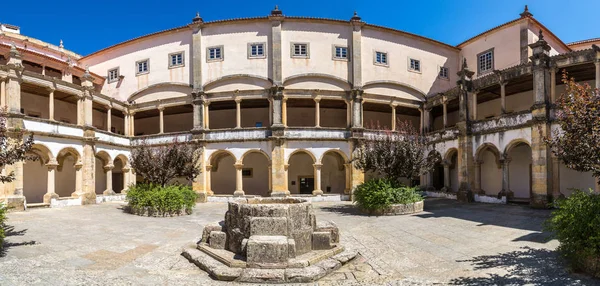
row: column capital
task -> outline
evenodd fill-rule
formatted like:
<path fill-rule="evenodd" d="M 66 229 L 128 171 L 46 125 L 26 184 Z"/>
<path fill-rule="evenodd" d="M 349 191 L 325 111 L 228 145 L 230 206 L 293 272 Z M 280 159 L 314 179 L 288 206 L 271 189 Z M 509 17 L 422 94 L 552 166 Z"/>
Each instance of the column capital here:
<path fill-rule="evenodd" d="M 320 96 L 316 96 L 312 99 L 317 103 L 319 103 L 321 101 L 322 97 Z"/>
<path fill-rule="evenodd" d="M 53 93 L 56 89 L 56 88 L 52 86 L 48 86 L 45 88 L 48 93 Z"/>
<path fill-rule="evenodd" d="M 114 165 L 112 164 L 108 164 L 103 167 L 103 168 L 106 172 L 111 171 L 114 169 Z"/>
<path fill-rule="evenodd" d="M 394 102 L 392 102 L 389 104 L 391 108 L 395 109 L 398 105 L 398 103 Z"/>
<path fill-rule="evenodd" d="M 45 164 L 46 167 L 48 167 L 48 169 L 55 169 L 59 166 L 58 162 L 54 159 L 50 159 L 48 163 Z"/>
<path fill-rule="evenodd" d="M 163 110 L 164 112 L 165 106 L 161 105 L 160 105 L 156 107 L 158 108 L 157 109 L 162 112 Z"/>
<path fill-rule="evenodd" d="M 195 89 L 194 89 L 191 94 L 192 96 L 192 103 L 195 104 L 201 104 L 207 100 L 207 95 L 203 90 Z"/>
<path fill-rule="evenodd" d="M 315 163 L 314 165 L 313 163 L 313 167 L 318 170 L 320 170 L 322 168 L 323 164 L 319 163 Z"/>
<path fill-rule="evenodd" d="M 237 104 L 241 103 L 242 102 L 242 98 L 238 96 L 237 95 L 234 99 L 234 100 L 236 103 Z"/>
<path fill-rule="evenodd" d="M 236 170 L 238 170 L 242 169 L 244 165 L 242 164 L 244 163 L 235 163 L 234 166 Z"/>
<path fill-rule="evenodd" d="M 207 172 L 213 171 L 212 170 L 212 168 L 213 166 L 209 164 L 208 164 L 204 166 L 206 167 L 205 168 Z"/>
<path fill-rule="evenodd" d="M 284 87 L 280 85 L 273 85 L 273 86 L 269 88 L 269 92 L 270 96 L 274 99 L 278 99 L 280 100 L 284 97 L 283 93 Z"/>

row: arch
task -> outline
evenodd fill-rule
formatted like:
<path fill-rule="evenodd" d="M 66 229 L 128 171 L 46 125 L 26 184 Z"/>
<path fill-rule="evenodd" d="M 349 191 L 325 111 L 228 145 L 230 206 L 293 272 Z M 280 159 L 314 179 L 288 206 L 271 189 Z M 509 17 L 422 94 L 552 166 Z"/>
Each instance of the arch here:
<path fill-rule="evenodd" d="M 250 154 L 255 153 L 259 153 L 265 156 L 269 162 L 271 162 L 271 158 L 270 157 L 267 153 L 260 149 L 251 149 L 242 154 L 242 155 L 239 160 L 239 161 L 243 163 L 245 157 Z M 234 157 L 235 159 L 235 156 Z"/>
<path fill-rule="evenodd" d="M 448 149 L 443 157 L 444 160 L 451 161 L 452 158 L 455 152 L 458 153 L 458 152 L 457 148 L 453 147 L 449 149 Z"/>
<path fill-rule="evenodd" d="M 97 152 L 95 156 L 101 160 L 105 166 L 113 163 L 113 161 L 111 157 L 106 151 L 102 150 L 102 151 Z"/>
<path fill-rule="evenodd" d="M 299 149 L 297 149 L 292 152 L 286 159 L 286 164 L 289 164 L 289 161 L 292 156 L 298 153 L 305 153 L 311 157 L 313 161 L 313 163 L 317 163 L 318 162 L 316 156 L 311 152 L 310 151 L 303 148 Z"/>
<path fill-rule="evenodd" d="M 484 153 L 486 150 L 491 152 L 495 157 L 495 161 L 499 169 L 500 167 L 501 169 L 501 163 L 500 161 L 502 157 L 499 150 L 495 144 L 487 142 L 479 146 L 475 153 L 475 160 L 478 161 L 482 161 Z"/>
<path fill-rule="evenodd" d="M 49 148 L 45 145 L 41 143 L 33 143 L 32 147 L 30 152 L 34 154 L 40 159 L 40 163 L 42 164 L 46 164 L 50 161 L 54 159 L 55 159 L 52 153 Z"/>
<path fill-rule="evenodd" d="M 232 195 L 236 189 L 237 176 L 235 166 L 238 162 L 234 154 L 228 150 L 221 149 L 216 151 L 209 156 L 210 169 L 206 170 L 209 172 L 210 180 L 210 192 L 219 195 Z"/>
<path fill-rule="evenodd" d="M 210 89 L 219 84 L 225 83 L 225 82 L 238 80 L 243 79 L 241 80 L 246 79 L 257 80 L 266 85 L 260 87 L 263 88 L 267 86 L 272 86 L 273 82 L 270 78 L 257 75 L 247 74 L 231 74 L 233 75 L 228 75 L 217 78 L 216 79 L 210 80 L 203 85 L 203 89 L 207 90 Z M 260 85 L 258 84 L 254 84 L 258 86 Z"/>
<path fill-rule="evenodd" d="M 119 160 L 121 161 L 124 167 L 127 166 L 129 166 L 129 158 L 123 154 L 118 154 L 114 159 L 112 162 L 114 163 L 114 161 Z"/>
<path fill-rule="evenodd" d="M 228 156 L 232 156 L 234 158 L 234 162 L 238 161 L 236 157 L 231 151 L 222 149 L 219 149 L 211 154 L 209 157 L 208 161 L 211 166 L 213 171 L 216 171 L 218 168 L 219 161 L 223 158 Z"/>
<path fill-rule="evenodd" d="M 503 155 L 508 156 L 509 152 L 515 147 L 516 147 L 521 144 L 524 144 L 530 147 L 531 149 L 531 146 L 529 142 L 525 139 L 523 138 L 519 138 L 511 141 L 506 146 L 504 150 Z"/>
<path fill-rule="evenodd" d="M 77 150 L 72 147 L 65 147 L 59 151 L 56 158 L 60 166 L 61 165 L 62 167 L 65 157 L 71 156 L 73 157 L 76 164 L 81 161 L 81 156 Z"/>
<path fill-rule="evenodd" d="M 374 88 L 378 86 L 385 87 L 385 86 L 400 87 L 401 89 L 405 89 L 412 95 L 413 95 L 419 99 L 419 100 L 424 101 L 426 97 L 426 93 L 414 86 L 402 82 L 391 80 L 375 80 L 377 81 L 372 81 L 368 82 L 363 85 L 363 90 L 367 90 L 369 88 Z"/>
<path fill-rule="evenodd" d="M 189 95 L 191 91 L 191 88 L 189 84 L 182 83 L 176 82 L 164 82 L 162 83 L 152 84 L 133 93 L 127 98 L 127 101 L 131 103 L 132 102 L 146 95 L 151 93 L 151 91 L 159 89 L 174 89 L 172 90 L 181 89 L 189 89 L 190 92 L 186 92 L 181 94 Z"/>
<path fill-rule="evenodd" d="M 293 75 L 288 77 L 283 80 L 283 85 L 286 86 L 291 84 L 290 81 L 298 81 L 300 82 L 308 80 L 311 78 L 319 78 L 331 80 L 333 81 L 332 84 L 339 83 L 343 84 L 338 88 L 345 90 L 351 90 L 352 85 L 349 81 L 340 77 L 334 76 L 329 74 L 319 73 L 304 73 L 302 74 Z"/>
<path fill-rule="evenodd" d="M 345 164 L 349 162 L 349 161 L 348 157 L 342 151 L 338 149 L 330 149 L 328 150 L 322 154 L 317 162 L 320 163 L 322 162 L 324 157 L 329 153 L 334 153 L 340 156 L 339 157 L 335 157 L 342 160 L 340 162 L 342 167 L 344 163 Z"/>

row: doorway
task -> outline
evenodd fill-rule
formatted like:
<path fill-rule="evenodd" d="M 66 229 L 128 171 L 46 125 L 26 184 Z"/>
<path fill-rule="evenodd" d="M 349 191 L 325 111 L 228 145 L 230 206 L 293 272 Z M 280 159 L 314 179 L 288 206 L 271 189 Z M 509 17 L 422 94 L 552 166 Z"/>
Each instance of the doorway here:
<path fill-rule="evenodd" d="M 299 193 L 302 194 L 312 194 L 312 193 L 314 189 L 314 177 L 310 176 L 300 176 L 298 177 L 299 187 Z"/>

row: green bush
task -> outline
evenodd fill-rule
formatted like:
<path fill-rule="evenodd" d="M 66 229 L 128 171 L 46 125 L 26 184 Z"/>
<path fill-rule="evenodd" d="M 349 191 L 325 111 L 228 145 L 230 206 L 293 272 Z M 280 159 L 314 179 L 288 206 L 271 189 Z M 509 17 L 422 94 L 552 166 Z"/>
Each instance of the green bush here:
<path fill-rule="evenodd" d="M 6 212 L 6 208 L 1 202 L 0 205 L 0 249 L 2 249 L 5 236 L 4 227 L 5 229 Z"/>
<path fill-rule="evenodd" d="M 600 278 L 600 194 L 594 194 L 592 190 L 586 192 L 579 190 L 575 190 L 568 198 L 555 201 L 556 210 L 554 210 L 550 218 L 546 223 L 546 228 L 551 231 L 558 240 L 560 244 L 558 250 L 567 260 L 572 268 L 577 271 L 584 271 Z"/>
<path fill-rule="evenodd" d="M 400 185 L 396 181 L 387 179 L 373 179 L 359 185 L 354 193 L 354 201 L 359 207 L 367 211 L 371 212 L 384 209 L 394 204 L 409 204 L 424 200 L 417 187 L 409 187 Z"/>
<path fill-rule="evenodd" d="M 131 187 L 127 193 L 128 207 L 131 213 L 137 214 L 155 216 L 179 215 L 183 213 L 191 214 L 196 202 L 197 195 L 189 186 L 175 185 L 171 185 L 163 187 L 158 185 L 150 184 L 138 184 Z"/>

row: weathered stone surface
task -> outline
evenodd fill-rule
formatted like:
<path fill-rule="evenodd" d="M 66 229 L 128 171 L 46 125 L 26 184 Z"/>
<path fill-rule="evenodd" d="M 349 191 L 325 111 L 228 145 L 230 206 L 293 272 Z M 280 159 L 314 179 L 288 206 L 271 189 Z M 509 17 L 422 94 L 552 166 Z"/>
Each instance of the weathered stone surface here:
<path fill-rule="evenodd" d="M 253 207 L 252 210 L 252 216 L 257 217 L 287 217 L 288 215 L 288 205 L 284 205 L 270 204 L 261 205 L 260 202 L 257 202 L 258 205 Z"/>
<path fill-rule="evenodd" d="M 336 260 L 340 262 L 342 264 L 344 264 L 351 260 L 355 258 L 358 254 L 356 251 L 351 250 L 347 250 L 343 252 L 332 257 L 331 258 Z"/>
<path fill-rule="evenodd" d="M 295 240 L 293 239 L 288 239 L 288 258 L 292 258 L 296 257 L 296 249 Z"/>
<path fill-rule="evenodd" d="M 201 241 L 207 243 L 211 232 L 214 231 L 222 231 L 222 227 L 220 223 L 209 223 L 211 224 L 206 225 L 203 230 L 202 239 Z"/>
<path fill-rule="evenodd" d="M 250 220 L 250 236 L 259 235 L 264 235 L 287 236 L 288 234 L 288 226 L 286 217 L 251 217 Z"/>
<path fill-rule="evenodd" d="M 309 252 L 312 248 L 312 232 L 313 232 L 312 228 L 308 227 L 304 229 L 302 229 L 296 230 L 292 232 L 292 237 L 295 241 L 296 251 L 296 255 L 300 255 Z"/>
<path fill-rule="evenodd" d="M 328 272 L 324 268 L 316 266 L 309 266 L 304 268 L 289 268 L 285 270 L 285 278 L 287 282 L 298 283 L 305 283 L 314 281 L 319 279 L 325 276 Z"/>
<path fill-rule="evenodd" d="M 237 281 L 241 282 L 262 283 L 260 282 L 272 283 L 285 282 L 285 269 L 260 269 L 246 268 L 241 274 Z"/>
<path fill-rule="evenodd" d="M 211 248 L 218 249 L 224 249 L 226 244 L 226 233 L 225 233 L 221 231 L 211 231 L 209 237 L 209 244 Z"/>
<path fill-rule="evenodd" d="M 315 231 L 322 232 L 326 232 L 324 231 L 330 232 L 331 236 L 331 242 L 334 243 L 339 243 L 339 230 L 337 226 L 334 222 L 328 221 L 318 221 L 316 225 L 316 227 Z"/>
<path fill-rule="evenodd" d="M 316 266 L 324 269 L 325 271 L 330 272 L 334 271 L 340 268 L 342 264 L 338 261 L 334 259 L 326 259 L 314 265 Z"/>
<path fill-rule="evenodd" d="M 236 228 L 237 229 L 232 229 L 227 231 L 227 249 L 235 253 L 241 253 L 242 247 L 241 249 L 241 244 L 244 238 L 245 238 L 243 234 L 240 230 Z"/>
<path fill-rule="evenodd" d="M 251 236 L 247 245 L 247 263 L 249 267 L 270 268 L 279 266 L 286 267 L 288 256 L 288 244 L 287 237 L 283 236 Z"/>
<path fill-rule="evenodd" d="M 216 279 L 221 280 L 228 281 L 232 281 L 236 279 L 240 276 L 242 272 L 242 268 L 234 268 L 228 267 L 224 265 L 220 262 L 213 258 L 207 254 L 197 249 L 189 247 L 190 248 L 184 248 L 182 252 L 183 256 L 203 270 L 207 272 Z"/>
<path fill-rule="evenodd" d="M 331 233 L 327 231 L 323 232 L 316 232 L 312 233 L 312 249 L 315 250 L 327 250 L 332 248 L 331 241 Z"/>

